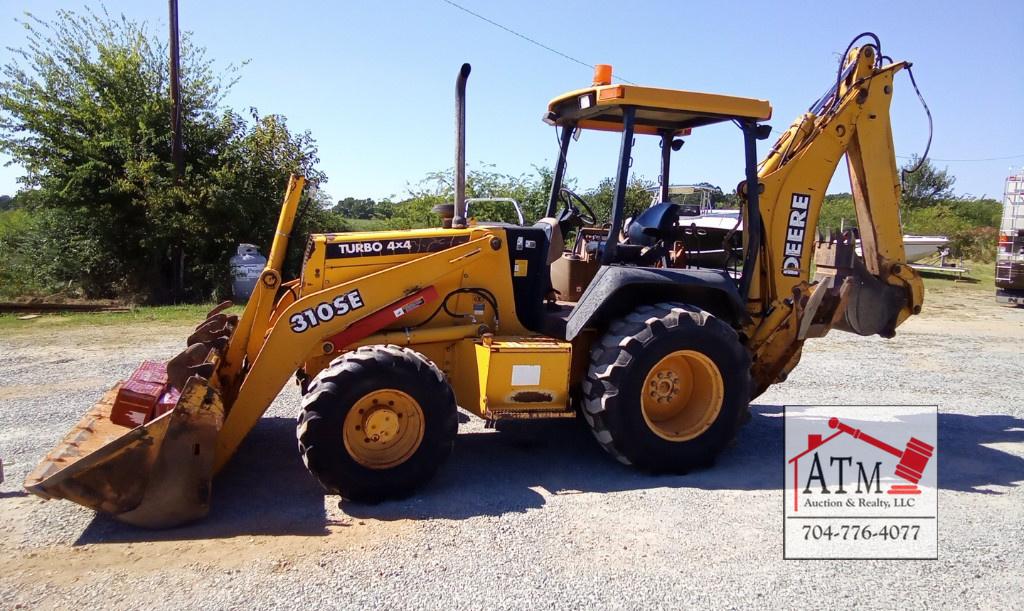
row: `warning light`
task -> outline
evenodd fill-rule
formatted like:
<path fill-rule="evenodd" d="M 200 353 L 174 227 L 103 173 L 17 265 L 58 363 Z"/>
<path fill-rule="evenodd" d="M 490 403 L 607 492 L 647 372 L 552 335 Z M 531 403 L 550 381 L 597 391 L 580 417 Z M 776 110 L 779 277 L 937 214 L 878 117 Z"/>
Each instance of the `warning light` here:
<path fill-rule="evenodd" d="M 612 81 L 612 75 L 613 69 L 611 65 L 605 64 L 597 64 L 594 68 L 593 86 L 597 86 L 610 85 Z"/>

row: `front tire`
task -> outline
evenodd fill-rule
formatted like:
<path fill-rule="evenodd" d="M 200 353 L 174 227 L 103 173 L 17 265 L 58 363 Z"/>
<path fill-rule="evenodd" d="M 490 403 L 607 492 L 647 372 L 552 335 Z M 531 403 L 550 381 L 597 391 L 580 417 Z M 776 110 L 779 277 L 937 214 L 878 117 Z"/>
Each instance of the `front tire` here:
<path fill-rule="evenodd" d="M 302 401 L 302 410 L 297 428 L 299 449 L 307 468 L 326 490 L 350 500 L 372 502 L 408 496 L 419 486 L 429 480 L 451 451 L 457 431 L 457 411 L 453 392 L 440 370 L 423 355 L 400 346 L 365 346 L 339 357 L 313 379 Z"/>
<path fill-rule="evenodd" d="M 687 304 L 662 303 L 652 306 L 641 306 L 631 314 L 613 323 L 603 338 L 592 348 L 590 368 L 584 386 L 583 415 L 601 446 L 620 462 L 657 472 L 685 473 L 693 469 L 710 465 L 716 456 L 732 439 L 748 412 L 750 393 L 750 356 L 731 327 L 709 313 Z"/>

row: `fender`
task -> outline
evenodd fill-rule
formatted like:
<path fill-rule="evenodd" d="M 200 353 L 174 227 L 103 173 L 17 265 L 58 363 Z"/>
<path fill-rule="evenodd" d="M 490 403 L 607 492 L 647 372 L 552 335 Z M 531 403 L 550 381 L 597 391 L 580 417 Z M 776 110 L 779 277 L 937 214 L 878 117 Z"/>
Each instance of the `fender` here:
<path fill-rule="evenodd" d="M 717 270 L 645 268 L 617 265 L 607 265 L 601 267 L 573 310 L 567 322 L 565 340 L 570 341 L 586 328 L 602 325 L 610 320 L 627 314 L 638 306 L 663 301 L 682 301 L 705 309 L 734 326 L 746 320 L 747 314 L 735 282 L 727 273 Z"/>

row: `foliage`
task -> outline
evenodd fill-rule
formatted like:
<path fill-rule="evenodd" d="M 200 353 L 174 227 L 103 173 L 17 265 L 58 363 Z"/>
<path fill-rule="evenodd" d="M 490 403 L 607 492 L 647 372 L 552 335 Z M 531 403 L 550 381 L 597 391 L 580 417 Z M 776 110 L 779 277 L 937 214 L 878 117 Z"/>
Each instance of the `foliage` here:
<path fill-rule="evenodd" d="M 901 197 L 901 219 L 905 233 L 921 235 L 943 235 L 950 238 L 950 250 L 953 255 L 983 262 L 994 261 L 998 225 L 1001 219 L 1002 205 L 993 199 L 954 196 L 951 189 L 956 179 L 944 170 L 938 171 L 927 159 L 916 172 L 903 172 L 903 193 Z M 817 226 L 820 230 L 837 229 L 841 226 L 854 227 L 857 223 L 854 201 L 850 193 L 826 195 Z M 912 158 L 902 169 L 908 170 L 918 163 Z"/>
<path fill-rule="evenodd" d="M 929 235 L 943 235 L 950 238 L 949 248 L 953 255 L 981 262 L 994 262 L 998 232 L 998 226 L 1001 216 L 1001 205 L 995 200 L 960 198 L 939 203 L 927 208 L 911 209 L 904 212 L 903 221 L 906 233 Z"/>
<path fill-rule="evenodd" d="M 919 157 L 915 154 L 903 167 L 901 173 L 901 184 L 902 190 L 901 203 L 904 208 L 911 209 L 917 209 L 936 205 L 938 203 L 954 198 L 953 187 L 956 179 L 945 170 L 939 170 L 926 158 L 915 171 L 910 171 L 919 165 Z"/>
<path fill-rule="evenodd" d="M 394 215 L 394 203 L 389 200 L 384 200 L 377 202 L 371 198 L 363 199 L 358 199 L 351 197 L 347 197 L 338 201 L 331 211 L 347 219 L 360 219 L 364 220 L 377 219 L 387 219 Z"/>
<path fill-rule="evenodd" d="M 818 228 L 823 234 L 830 230 L 836 230 L 856 225 L 856 214 L 852 195 L 848 193 L 830 194 L 825 196 L 819 216 Z"/>
<path fill-rule="evenodd" d="M 344 198 L 331 211 L 343 217 L 340 221 L 358 230 L 396 229 L 440 226 L 440 216 L 432 210 L 435 206 L 452 202 L 454 198 L 453 170 L 430 172 L 423 180 L 409 187 L 407 197 L 398 203 L 375 202 L 371 199 Z M 532 174 L 512 175 L 499 173 L 490 166 L 467 170 L 466 198 L 512 198 L 520 204 L 526 224 L 534 223 L 545 215 L 550 195 L 553 173 L 549 168 L 535 166 Z M 609 222 L 614 191 L 614 179 L 604 179 L 596 187 L 579 194 L 593 209 L 599 222 Z M 469 207 L 469 216 L 478 221 L 519 222 L 513 206 L 507 202 L 472 202 Z M 626 199 L 626 216 L 634 215 L 649 205 L 651 200 L 650 190 L 656 183 L 634 175 L 627 186 Z M 571 189 L 573 184 L 570 180 L 566 185 Z"/>
<path fill-rule="evenodd" d="M 233 82 L 234 68 L 217 75 L 210 60 L 184 36 L 181 54 L 182 129 L 186 163 L 185 176 L 176 178 L 170 156 L 168 73 L 165 44 L 142 24 L 103 13 L 59 11 L 56 21 L 46 22 L 30 16 L 24 24 L 28 41 L 2 69 L 0 85 L 0 149 L 26 168 L 20 199 L 36 218 L 32 228 L 46 233 L 30 239 L 48 245 L 46 249 L 18 251 L 42 267 L 53 264 L 53 275 L 41 291 L 72 281 L 88 296 L 136 295 L 154 301 L 209 298 L 227 289 L 227 261 L 238 241 L 267 243 L 273 235 L 279 202 L 290 171 L 323 181 L 323 175 L 315 169 L 318 149 L 309 133 L 291 134 L 282 116 L 251 113 L 251 122 L 234 111 L 220 108 L 223 97 Z M 322 226 L 327 220 L 315 202 L 305 224 Z"/>
<path fill-rule="evenodd" d="M 724 193 L 720 187 L 707 182 L 701 182 L 693 185 L 699 187 L 704 187 L 710 190 L 709 202 L 713 208 L 738 208 L 740 202 L 733 192 L 729 194 Z M 701 203 L 702 195 L 701 191 L 693 193 L 673 196 L 672 202 L 682 205 L 697 205 Z"/>
<path fill-rule="evenodd" d="M 651 190 L 657 186 L 656 182 L 634 174 L 630 179 L 626 188 L 624 217 L 635 216 L 650 205 L 652 198 Z M 606 178 L 599 183 L 597 187 L 586 192 L 583 196 L 594 211 L 599 222 L 606 222 L 610 220 L 615 187 L 615 180 L 611 178 Z"/>
<path fill-rule="evenodd" d="M 12 297 L 30 293 L 37 284 L 42 284 L 43 279 L 38 276 L 46 272 L 33 264 L 35 257 L 28 256 L 38 244 L 33 244 L 32 237 L 38 237 L 40 233 L 35 226 L 39 220 L 23 209 L 0 211 L 0 259 L 3 263 L 0 267 L 0 297 Z"/>
<path fill-rule="evenodd" d="M 949 245 L 952 253 L 969 260 L 982 263 L 994 263 L 999 232 L 997 227 L 983 227 L 974 227 L 957 232 L 951 235 L 951 241 Z"/>
<path fill-rule="evenodd" d="M 531 223 L 542 217 L 546 208 L 552 177 L 551 170 L 535 166 L 534 174 L 512 175 L 501 174 L 493 170 L 493 166 L 485 165 L 480 169 L 468 169 L 466 180 L 466 198 L 502 197 L 515 199 L 520 205 L 526 222 Z M 452 202 L 454 198 L 453 170 L 430 172 L 423 180 L 409 187 L 407 198 L 393 206 L 393 214 L 388 225 L 395 228 L 405 228 L 439 226 L 441 217 L 432 211 L 435 206 Z M 478 220 L 509 222 L 519 222 L 513 206 L 506 202 L 475 202 L 470 204 L 469 216 Z"/>

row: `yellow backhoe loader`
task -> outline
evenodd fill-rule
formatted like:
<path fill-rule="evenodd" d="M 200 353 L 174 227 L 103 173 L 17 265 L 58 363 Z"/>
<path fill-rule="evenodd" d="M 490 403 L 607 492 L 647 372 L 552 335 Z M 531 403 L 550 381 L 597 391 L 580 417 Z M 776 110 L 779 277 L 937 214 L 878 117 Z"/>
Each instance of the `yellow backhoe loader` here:
<path fill-rule="evenodd" d="M 905 261 L 898 207 L 900 192 L 889 118 L 894 74 L 910 64 L 885 59 L 874 39 L 847 50 L 833 87 L 783 134 L 759 164 L 755 145 L 770 134 L 771 105 L 765 100 L 612 83 L 610 69 L 599 66 L 593 85 L 558 96 L 549 105 L 543 120 L 558 129 L 560 146 L 545 217 L 533 225 L 467 219 L 464 168 L 465 88 L 470 66 L 464 64 L 457 81 L 455 202 L 438 208 L 443 226 L 429 229 L 311 235 L 299 278 L 284 280 L 280 271 L 305 180 L 293 176 L 285 197 L 267 265 L 240 318 L 215 309 L 188 340 L 186 350 L 167 364 L 168 381 L 181 395 L 167 412 L 132 429 L 112 423 L 109 415 L 119 387 L 112 389 L 26 479 L 26 488 L 41 497 L 68 499 L 132 524 L 162 528 L 201 518 L 209 509 L 212 482 L 292 375 L 304 392 L 297 428 L 298 448 L 311 474 L 328 490 L 353 500 L 374 501 L 407 495 L 430 478 L 454 446 L 458 406 L 486 420 L 583 417 L 600 444 L 617 460 L 651 471 L 681 473 L 710 464 L 749 416 L 749 402 L 796 366 L 805 340 L 836 329 L 891 338 L 897 325 L 922 309 L 923 283 Z M 668 196 L 670 160 L 689 131 L 717 123 L 735 123 L 745 145 L 745 179 L 737 189 L 742 201 L 742 258 L 723 270 L 692 267 L 684 258 L 686 230 Z M 565 187 L 566 162 L 575 133 L 601 129 L 622 134 L 610 219 L 597 218 L 586 201 Z M 662 200 L 627 221 L 625 194 L 636 137 L 649 136 L 661 143 Z M 842 156 L 846 155 L 860 232 L 818 239 L 815 229 L 827 186 Z"/>

